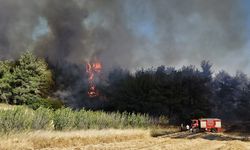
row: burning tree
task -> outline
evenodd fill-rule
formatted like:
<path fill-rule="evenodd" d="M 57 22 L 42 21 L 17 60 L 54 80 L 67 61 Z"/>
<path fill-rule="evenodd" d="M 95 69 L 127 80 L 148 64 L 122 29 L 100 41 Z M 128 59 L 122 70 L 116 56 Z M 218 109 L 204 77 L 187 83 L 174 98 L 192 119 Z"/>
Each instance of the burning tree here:
<path fill-rule="evenodd" d="M 86 66 L 86 71 L 88 75 L 88 85 L 89 83 L 88 92 L 88 96 L 91 97 L 97 97 L 99 96 L 99 92 L 96 87 L 96 81 L 100 73 L 102 68 L 102 64 L 101 63 L 98 59 L 94 59 L 93 61 L 87 63 Z"/>

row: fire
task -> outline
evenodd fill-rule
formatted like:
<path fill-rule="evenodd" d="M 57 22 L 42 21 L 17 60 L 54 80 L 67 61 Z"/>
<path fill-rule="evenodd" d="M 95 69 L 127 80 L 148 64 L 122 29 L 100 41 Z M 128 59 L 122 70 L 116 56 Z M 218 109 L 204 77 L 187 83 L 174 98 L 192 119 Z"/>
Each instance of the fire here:
<path fill-rule="evenodd" d="M 95 82 L 96 77 L 97 79 L 98 74 L 100 74 L 102 67 L 102 65 L 96 58 L 95 61 L 91 62 L 88 62 L 86 65 L 86 71 L 88 75 L 88 85 L 89 83 L 88 96 L 91 97 L 95 97 L 99 96 L 99 93 L 96 87 Z"/>

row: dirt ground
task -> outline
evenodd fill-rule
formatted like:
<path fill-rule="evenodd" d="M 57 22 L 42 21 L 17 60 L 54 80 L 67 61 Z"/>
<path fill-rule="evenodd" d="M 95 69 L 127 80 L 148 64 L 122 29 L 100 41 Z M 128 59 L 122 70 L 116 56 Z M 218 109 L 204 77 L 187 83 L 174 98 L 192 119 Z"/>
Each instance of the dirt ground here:
<path fill-rule="evenodd" d="M 16 135 L 1 136 L 0 141 L 0 149 L 3 150 L 13 150 L 11 149 L 24 150 L 40 149 L 47 150 L 62 150 L 60 149 L 69 150 L 79 150 L 84 149 L 93 150 L 97 149 L 110 150 L 129 149 L 134 150 L 144 149 L 151 150 L 159 149 L 178 150 L 187 150 L 191 149 L 208 150 L 245 150 L 250 149 L 250 136 L 238 136 L 226 134 L 198 133 L 194 134 L 189 132 L 180 132 L 168 134 L 156 137 L 150 137 L 150 130 L 119 130 L 112 129 L 108 130 L 93 130 L 81 131 L 59 132 L 40 131 L 27 133 L 15 134 Z"/>

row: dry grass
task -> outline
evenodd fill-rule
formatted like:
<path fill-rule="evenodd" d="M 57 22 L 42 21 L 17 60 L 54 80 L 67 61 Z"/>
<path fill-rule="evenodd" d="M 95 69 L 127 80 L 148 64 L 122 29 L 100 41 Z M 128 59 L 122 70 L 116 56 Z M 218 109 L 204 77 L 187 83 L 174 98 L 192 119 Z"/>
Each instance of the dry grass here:
<path fill-rule="evenodd" d="M 22 107 L 28 110 L 32 110 L 27 106 L 23 105 L 13 105 L 2 103 L 0 103 L 0 110 L 5 110 L 14 109 L 20 107 Z"/>
<path fill-rule="evenodd" d="M 105 129 L 107 130 L 96 130 L 74 131 L 67 132 L 43 131 L 31 132 L 27 133 L 23 133 L 1 137 L 0 148 L 2 150 L 10 150 L 14 149 L 21 150 L 44 149 L 48 150 L 52 149 L 54 150 L 65 149 L 76 149 L 74 150 L 83 149 L 111 149 L 115 150 L 120 149 L 158 149 L 181 150 L 195 149 L 208 150 L 218 149 L 221 150 L 245 150 L 250 149 L 250 142 L 246 142 L 238 140 L 231 140 L 205 139 L 201 136 L 194 138 L 176 138 L 164 136 L 159 137 L 155 138 L 150 136 L 150 131 L 148 130 L 135 129 L 125 130 Z"/>
<path fill-rule="evenodd" d="M 0 109 L 6 110 L 9 109 L 13 109 L 15 106 L 10 105 L 6 104 L 0 103 Z"/>
<path fill-rule="evenodd" d="M 67 148 L 71 149 L 73 147 L 83 147 L 87 145 L 94 144 L 109 143 L 113 143 L 141 139 L 149 138 L 149 130 L 134 130 L 130 129 L 126 130 L 120 130 L 110 129 L 108 130 L 96 130 L 74 131 L 67 132 L 43 131 L 32 132 L 24 134 L 23 133 L 1 137 L 0 148 L 1 150 L 24 149 L 43 149 L 47 148 L 52 149 L 58 149 Z"/>

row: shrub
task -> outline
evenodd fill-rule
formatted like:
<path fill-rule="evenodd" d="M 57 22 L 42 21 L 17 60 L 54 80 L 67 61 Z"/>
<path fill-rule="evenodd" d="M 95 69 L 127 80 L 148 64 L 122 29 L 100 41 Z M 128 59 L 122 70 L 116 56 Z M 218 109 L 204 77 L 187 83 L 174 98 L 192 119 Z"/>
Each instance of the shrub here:
<path fill-rule="evenodd" d="M 88 129 L 90 128 L 89 121 L 89 116 L 87 111 L 83 109 L 79 111 L 78 111 L 75 118 L 75 127 L 78 129 Z"/>
<path fill-rule="evenodd" d="M 0 111 L 0 128 L 1 132 L 5 132 L 4 133 L 13 131 L 13 132 L 30 129 L 32 120 L 32 114 L 26 109 L 22 107 L 17 107 L 13 109 L 1 110 Z"/>
<path fill-rule="evenodd" d="M 50 105 L 50 108 L 54 109 L 54 110 L 62 108 L 64 105 L 62 101 L 58 99 L 55 99 L 49 98 L 47 99 L 46 99 Z"/>
<path fill-rule="evenodd" d="M 76 116 L 74 112 L 71 109 L 67 108 L 61 108 L 63 109 L 59 109 L 54 112 L 53 121 L 55 131 L 56 130 L 69 130 L 74 128 L 75 126 L 75 116 Z"/>
<path fill-rule="evenodd" d="M 164 125 L 165 125 L 169 124 L 169 120 L 167 116 L 160 116 L 159 119 L 159 124 Z"/>
<path fill-rule="evenodd" d="M 55 110 L 55 111 L 47 108 L 41 107 L 35 110 L 29 109 L 25 107 L 21 106 L 22 107 L 18 107 L 7 109 L 0 109 L 0 132 L 7 133 L 13 131 L 22 131 L 30 129 L 35 130 L 46 130 L 50 129 L 59 130 L 84 129 L 96 129 L 117 128 L 121 129 L 126 128 L 146 128 L 156 126 L 163 123 L 167 123 L 167 118 L 162 116 L 158 118 L 153 119 L 149 116 L 145 114 L 140 114 L 124 112 L 123 113 L 117 112 L 109 112 L 97 111 L 85 110 L 83 109 L 79 111 L 74 111 L 68 108 L 63 108 Z"/>
<path fill-rule="evenodd" d="M 28 103 L 27 103 L 29 107 L 35 110 L 39 108 L 39 107 L 50 108 L 55 110 L 63 107 L 63 105 L 62 101 L 55 99 L 49 98 L 45 98 L 47 99 L 41 99 L 34 101 L 28 101 Z"/>
<path fill-rule="evenodd" d="M 51 129 L 49 128 L 53 127 L 52 120 L 53 116 L 53 112 L 49 109 L 40 107 L 41 108 L 38 108 L 35 112 L 34 110 L 34 115 L 32 121 L 32 129 L 38 130 L 43 129 Z"/>

